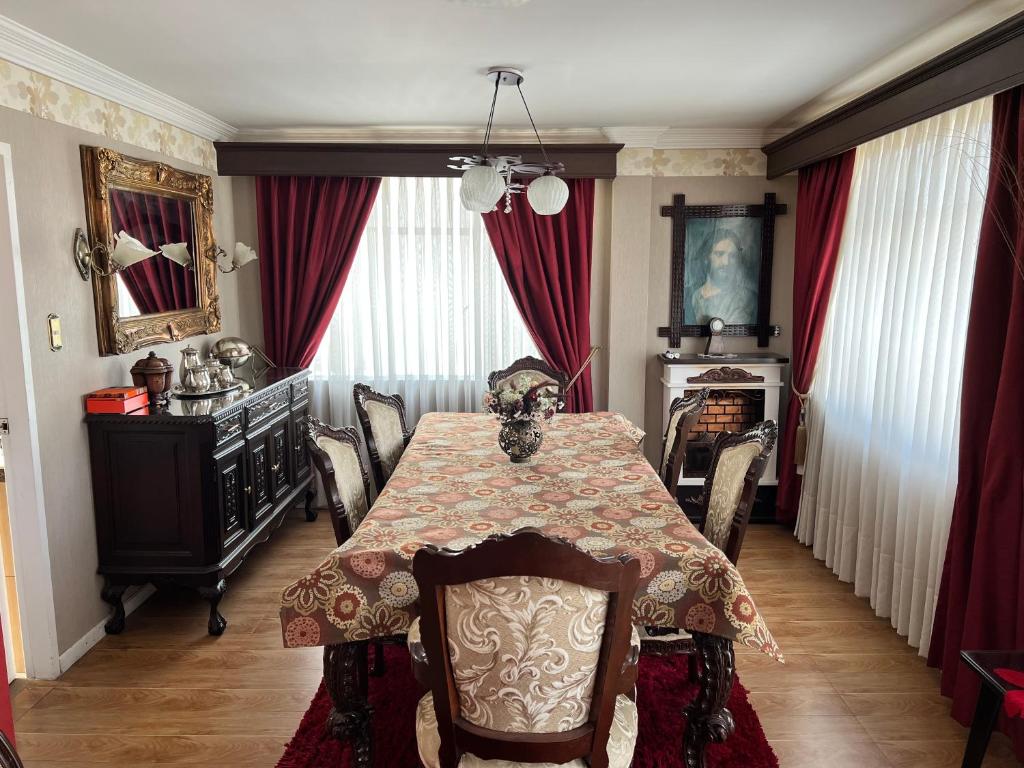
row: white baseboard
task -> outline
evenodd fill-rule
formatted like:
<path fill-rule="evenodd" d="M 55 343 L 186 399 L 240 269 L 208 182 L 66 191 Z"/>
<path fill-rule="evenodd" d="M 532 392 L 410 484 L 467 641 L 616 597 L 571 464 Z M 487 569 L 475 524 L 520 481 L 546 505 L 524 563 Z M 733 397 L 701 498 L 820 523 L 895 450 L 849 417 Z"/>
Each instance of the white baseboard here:
<path fill-rule="evenodd" d="M 82 657 L 106 635 L 104 627 L 107 621 L 106 617 L 58 657 L 61 675 L 65 672 Z M 152 584 L 146 584 L 127 595 L 123 601 L 126 616 L 130 615 L 150 597 L 156 590 Z"/>

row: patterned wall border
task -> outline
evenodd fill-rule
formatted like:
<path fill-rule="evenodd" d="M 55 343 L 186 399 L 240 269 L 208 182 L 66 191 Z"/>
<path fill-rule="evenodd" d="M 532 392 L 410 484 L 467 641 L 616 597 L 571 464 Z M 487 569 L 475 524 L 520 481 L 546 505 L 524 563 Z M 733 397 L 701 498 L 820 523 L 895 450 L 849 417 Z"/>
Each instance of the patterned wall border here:
<path fill-rule="evenodd" d="M 715 149 L 659 149 L 628 147 L 619 152 L 617 158 L 617 173 L 621 176 L 747 176 L 765 177 L 767 168 L 766 157 L 758 148 Z"/>
<path fill-rule="evenodd" d="M 212 142 L 162 121 L 8 61 L 0 59 L 0 105 L 39 117 L 157 152 L 216 172 L 216 157 Z"/>

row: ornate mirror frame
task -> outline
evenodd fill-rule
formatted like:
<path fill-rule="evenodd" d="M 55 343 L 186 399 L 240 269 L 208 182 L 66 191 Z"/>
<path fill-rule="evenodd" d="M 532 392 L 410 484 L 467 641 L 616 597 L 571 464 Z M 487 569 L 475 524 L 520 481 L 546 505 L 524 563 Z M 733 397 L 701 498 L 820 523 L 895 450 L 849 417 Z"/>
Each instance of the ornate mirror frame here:
<path fill-rule="evenodd" d="M 113 248 L 109 191 L 114 188 L 151 193 L 191 201 L 195 240 L 194 268 L 197 278 L 197 307 L 127 318 L 119 318 L 117 307 L 117 276 L 92 273 L 92 280 L 99 351 L 104 356 L 128 353 L 147 346 L 220 331 L 221 327 L 213 229 L 213 193 L 211 177 L 179 170 L 161 162 L 136 159 L 107 148 L 82 145 L 81 150 L 83 181 L 90 247 L 100 244 Z M 108 268 L 107 256 L 100 254 L 98 266 L 102 269 Z"/>

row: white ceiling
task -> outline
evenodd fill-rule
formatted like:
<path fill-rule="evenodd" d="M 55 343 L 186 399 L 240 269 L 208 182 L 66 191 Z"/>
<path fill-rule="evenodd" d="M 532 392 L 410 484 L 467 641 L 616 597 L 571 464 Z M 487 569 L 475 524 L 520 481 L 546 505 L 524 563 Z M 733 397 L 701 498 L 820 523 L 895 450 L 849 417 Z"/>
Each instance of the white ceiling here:
<path fill-rule="evenodd" d="M 491 86 L 480 74 L 493 64 L 515 65 L 526 71 L 525 94 L 541 127 L 671 126 L 689 128 L 763 128 L 973 3 L 967 0 L 532 0 L 179 0 L 173 3 L 132 0 L 3 0 L 2 14 L 241 129 L 307 126 L 476 126 L 485 121 Z M 514 90 L 502 90 L 495 123 L 520 127 L 525 119 Z"/>

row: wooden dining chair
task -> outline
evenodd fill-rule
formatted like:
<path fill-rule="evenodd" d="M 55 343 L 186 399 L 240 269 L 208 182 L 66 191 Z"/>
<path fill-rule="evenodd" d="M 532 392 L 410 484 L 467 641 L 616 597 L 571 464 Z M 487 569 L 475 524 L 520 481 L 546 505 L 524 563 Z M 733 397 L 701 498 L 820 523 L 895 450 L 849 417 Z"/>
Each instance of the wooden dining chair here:
<path fill-rule="evenodd" d="M 631 764 L 637 733 L 637 704 L 622 691 L 635 679 L 636 654 L 632 649 L 632 606 L 639 579 L 639 561 L 626 556 L 616 559 L 595 558 L 564 540 L 549 538 L 536 529 L 523 529 L 511 535 L 497 535 L 459 553 L 427 546 L 414 555 L 413 570 L 420 596 L 422 650 L 430 689 L 417 706 L 416 730 L 419 755 L 425 768 L 457 768 L 465 755 L 475 757 L 471 765 L 510 768 L 536 763 L 600 768 L 626 768 Z"/>
<path fill-rule="evenodd" d="M 0 732 L 0 768 L 24 768 L 24 765 L 10 741 L 4 733 Z"/>
<path fill-rule="evenodd" d="M 733 564 L 737 563 L 754 503 L 758 485 L 777 440 L 777 424 L 770 420 L 759 423 L 751 430 L 740 433 L 720 433 L 713 444 L 710 463 L 700 503 L 702 513 L 701 532 L 709 542 L 720 549 Z M 690 679 L 696 678 L 696 661 L 695 650 L 691 636 L 681 629 L 663 628 L 645 628 L 641 630 L 643 655 L 690 654 Z"/>
<path fill-rule="evenodd" d="M 704 411 L 710 392 L 710 388 L 704 388 L 687 396 L 674 398 L 670 404 L 668 420 L 663 438 L 661 456 L 659 467 L 659 475 L 674 499 L 676 497 L 679 480 L 685 468 L 687 440 L 688 436 L 699 420 Z"/>
<path fill-rule="evenodd" d="M 310 415 L 306 423 L 306 444 L 324 490 L 335 534 L 336 542 L 340 547 L 351 536 L 368 512 L 370 495 L 369 479 L 360 454 L 361 441 L 355 427 L 333 427 Z"/>
<path fill-rule="evenodd" d="M 407 427 L 404 399 L 398 394 L 387 395 L 377 392 L 366 384 L 358 383 L 352 388 L 356 412 L 366 443 L 377 492 L 381 492 L 398 463 L 413 434 Z"/>
<path fill-rule="evenodd" d="M 532 386 L 543 384 L 549 384 L 552 392 L 563 398 L 567 388 L 569 377 L 567 373 L 556 369 L 543 360 L 530 356 L 526 356 L 515 361 L 509 367 L 491 372 L 488 377 L 488 385 L 491 390 L 507 387 L 517 384 L 521 377 L 526 377 Z"/>

